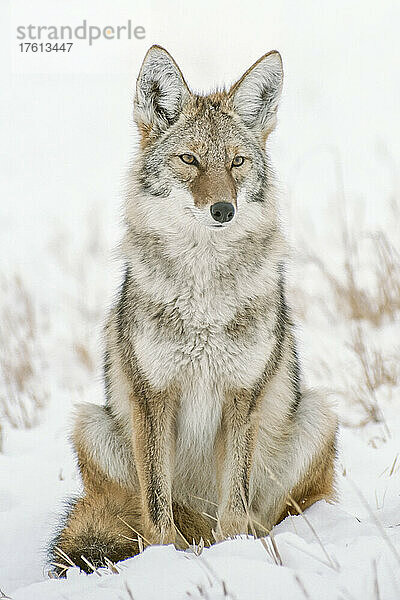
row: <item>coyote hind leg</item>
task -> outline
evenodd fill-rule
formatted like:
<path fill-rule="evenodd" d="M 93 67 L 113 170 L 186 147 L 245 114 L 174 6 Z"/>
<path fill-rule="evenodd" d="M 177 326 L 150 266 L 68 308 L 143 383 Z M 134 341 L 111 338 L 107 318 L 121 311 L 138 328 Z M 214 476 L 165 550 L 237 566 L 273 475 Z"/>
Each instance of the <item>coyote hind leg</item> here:
<path fill-rule="evenodd" d="M 305 510 L 319 500 L 325 500 L 328 502 L 334 502 L 336 498 L 336 492 L 334 483 L 335 473 L 336 445 L 336 429 L 327 438 L 324 445 L 319 451 L 317 456 L 314 457 L 302 478 L 292 490 L 289 496 L 286 500 L 286 506 L 282 512 L 277 522 L 281 521 L 289 515 L 297 515 Z"/>
<path fill-rule="evenodd" d="M 88 572 L 106 563 L 106 559 L 115 562 L 128 558 L 138 553 L 139 549 L 136 532 L 141 532 L 140 499 L 134 485 L 135 466 L 130 460 L 129 450 L 113 419 L 105 408 L 93 405 L 82 405 L 76 417 L 73 440 L 84 487 L 84 495 L 70 503 L 63 527 L 50 545 L 49 553 L 53 568 L 55 574 L 62 576 L 67 568 L 73 564 Z"/>
<path fill-rule="evenodd" d="M 99 493 L 92 492 L 70 503 L 70 510 L 63 528 L 53 541 L 51 547 L 52 572 L 62 577 L 69 566 L 75 565 L 89 573 L 93 570 L 90 565 L 96 568 L 106 565 L 107 559 L 114 563 L 132 557 L 140 551 L 137 539 L 142 530 L 139 496 L 134 497 L 120 486 L 112 483 L 103 484 Z M 173 511 L 176 530 L 176 546 L 183 549 L 194 542 L 198 544 L 202 538 L 205 545 L 210 545 L 213 539 L 211 526 L 207 519 L 197 512 L 183 505 L 173 503 Z M 143 538 L 143 546 L 148 545 Z"/>
<path fill-rule="evenodd" d="M 139 552 L 138 535 L 142 536 L 143 529 L 139 489 L 131 450 L 118 427 L 106 408 L 93 405 L 82 405 L 76 417 L 73 440 L 84 487 L 83 496 L 70 503 L 63 526 L 49 547 L 49 558 L 53 565 L 52 572 L 62 577 L 69 566 L 75 565 L 88 572 L 107 563 L 106 559 L 116 562 L 132 557 Z M 172 507 L 176 533 L 177 546 L 184 548 L 189 544 L 199 543 L 202 538 L 206 544 L 212 541 L 212 528 L 208 519 L 192 509 L 179 503 L 173 502 Z M 143 544 L 147 545 L 147 540 L 143 537 Z"/>

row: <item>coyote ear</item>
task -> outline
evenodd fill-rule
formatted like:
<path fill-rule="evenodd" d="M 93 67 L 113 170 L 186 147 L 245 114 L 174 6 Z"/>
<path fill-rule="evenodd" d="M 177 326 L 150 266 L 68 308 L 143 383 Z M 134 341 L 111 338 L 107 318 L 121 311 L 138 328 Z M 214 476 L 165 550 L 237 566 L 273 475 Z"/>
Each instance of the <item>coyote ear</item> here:
<path fill-rule="evenodd" d="M 264 138 L 274 129 L 276 122 L 276 113 L 283 83 L 283 69 L 281 57 L 279 51 L 271 51 L 262 57 L 248 69 L 241 79 L 232 86 L 229 95 L 232 99 L 236 111 L 242 119 L 245 125 L 260 132 Z"/>
<path fill-rule="evenodd" d="M 169 53 L 159 46 L 153 45 L 148 51 L 144 59 L 137 81 L 134 105 L 134 117 L 142 133 L 148 133 L 152 130 L 159 133 L 165 130 L 178 119 L 185 100 L 190 93 L 179 68 Z"/>

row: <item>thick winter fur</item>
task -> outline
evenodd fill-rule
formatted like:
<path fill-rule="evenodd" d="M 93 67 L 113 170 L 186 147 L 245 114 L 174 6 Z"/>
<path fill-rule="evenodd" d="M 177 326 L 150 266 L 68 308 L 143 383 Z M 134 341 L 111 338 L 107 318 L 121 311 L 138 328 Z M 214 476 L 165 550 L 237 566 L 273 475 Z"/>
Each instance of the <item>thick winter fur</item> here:
<path fill-rule="evenodd" d="M 141 136 L 141 147 L 130 172 L 125 215 L 126 232 L 123 244 L 125 271 L 123 283 L 106 328 L 105 376 L 106 406 L 83 405 L 78 412 L 73 439 L 84 484 L 84 496 L 73 505 L 64 528 L 54 543 L 53 560 L 64 565 L 62 551 L 83 568 L 87 568 L 83 555 L 94 565 L 131 556 L 138 551 L 136 531 L 149 543 L 178 543 L 213 539 L 212 534 L 229 536 L 255 529 L 260 535 L 286 516 L 321 499 L 333 499 L 336 420 L 323 398 L 304 390 L 296 349 L 293 326 L 285 294 L 285 244 L 279 223 L 273 173 L 264 145 L 275 124 L 283 74 L 280 54 L 274 51 L 264 56 L 229 90 L 201 96 L 190 92 L 175 62 L 166 51 L 156 45 L 148 51 L 138 78 L 134 112 Z M 213 219 L 209 207 L 218 202 L 230 202 L 236 211 L 232 220 L 222 224 Z"/>

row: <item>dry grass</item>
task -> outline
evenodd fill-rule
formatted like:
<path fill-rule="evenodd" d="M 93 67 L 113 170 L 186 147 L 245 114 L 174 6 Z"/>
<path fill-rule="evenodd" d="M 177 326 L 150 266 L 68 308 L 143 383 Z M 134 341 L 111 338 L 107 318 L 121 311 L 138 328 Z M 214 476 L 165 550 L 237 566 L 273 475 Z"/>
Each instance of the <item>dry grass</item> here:
<path fill-rule="evenodd" d="M 331 273 L 319 257 L 313 256 L 311 260 L 320 270 L 329 283 L 333 294 L 336 318 L 347 323 L 350 341 L 348 345 L 357 363 L 360 375 L 357 383 L 344 393 L 352 403 L 362 409 L 364 416 L 357 425 L 364 426 L 369 423 L 383 423 L 386 427 L 378 401 L 378 391 L 383 385 L 394 388 L 400 384 L 399 357 L 395 357 L 395 350 L 390 354 L 378 347 L 372 347 L 370 326 L 377 329 L 385 323 L 394 323 L 400 319 L 400 254 L 386 234 L 381 232 L 365 237 L 351 233 L 345 228 L 343 235 L 344 261 L 343 265 L 344 279 Z M 367 273 L 368 285 L 360 285 L 361 274 L 360 259 L 365 240 L 369 240 L 368 255 L 372 259 Z M 350 425 L 344 417 L 341 422 L 345 425 Z"/>
<path fill-rule="evenodd" d="M 377 398 L 377 392 L 381 386 L 386 386 L 395 387 L 400 384 L 400 372 L 398 360 L 393 357 L 383 355 L 382 351 L 372 348 L 366 339 L 365 333 L 359 323 L 353 328 L 350 348 L 358 363 L 361 374 L 360 382 L 353 395 L 353 401 L 363 409 L 366 417 L 358 424 L 363 426 L 370 422 L 383 423 L 383 418 Z"/>
<path fill-rule="evenodd" d="M 51 570 L 47 573 L 50 579 L 58 579 L 65 576 L 65 574 L 69 568 L 79 568 L 73 560 L 60 548 L 56 546 L 55 550 L 59 557 L 59 559 L 63 561 L 62 563 L 57 561 L 50 563 L 50 566 L 58 570 Z M 120 568 L 112 561 L 108 558 L 104 556 L 104 565 L 100 567 L 95 567 L 85 555 L 81 555 L 81 558 L 89 568 L 92 573 L 96 573 L 97 576 L 102 577 L 103 575 L 120 574 L 121 572 Z"/>
<path fill-rule="evenodd" d="M 354 218 L 349 225 L 349 220 L 345 218 L 346 202 L 343 194 L 341 247 L 334 254 L 343 257 L 340 263 L 333 269 L 323 255 L 313 251 L 307 251 L 306 263 L 314 265 L 322 277 L 328 284 L 328 294 L 323 298 L 303 298 L 304 312 L 303 321 L 312 318 L 309 306 L 322 307 L 327 322 L 337 324 L 346 332 L 347 346 L 355 360 L 355 368 L 352 382 L 343 389 L 339 389 L 340 382 L 334 383 L 331 390 L 362 410 L 362 416 L 356 426 L 364 426 L 372 422 L 385 424 L 378 400 L 380 389 L 385 386 L 394 389 L 400 385 L 399 348 L 388 349 L 379 346 L 379 330 L 386 326 L 393 327 L 400 319 L 400 248 L 399 239 L 393 227 L 388 226 L 386 231 L 365 231 Z M 400 212 L 400 204 L 392 198 L 391 205 L 386 207 L 386 212 L 392 216 L 394 224 Z M 342 365 L 327 363 L 327 373 L 330 378 Z M 344 416 L 342 423 L 348 426 L 355 426 Z M 319 357 L 318 364 L 322 365 L 323 358 Z"/>
<path fill-rule="evenodd" d="M 320 257 L 313 254 L 308 255 L 311 263 L 315 264 L 330 284 L 335 302 L 337 313 L 351 321 L 367 321 L 378 327 L 386 319 L 393 321 L 397 318 L 400 310 L 400 254 L 384 232 L 377 232 L 369 237 L 370 246 L 368 254 L 373 258 L 374 263 L 369 271 L 373 281 L 367 286 L 360 284 L 360 257 L 365 251 L 366 237 L 358 236 L 344 228 L 343 235 L 343 248 L 344 254 L 343 269 L 344 275 L 342 279 L 330 271 Z"/>
<path fill-rule="evenodd" d="M 46 402 L 48 394 L 44 385 L 42 375 L 44 366 L 39 338 L 40 334 L 34 303 L 32 297 L 18 276 L 11 279 L 2 279 L 1 284 L 1 294 L 4 299 L 0 309 L 0 423 L 6 421 L 14 428 L 29 428 L 37 424 L 42 409 Z"/>

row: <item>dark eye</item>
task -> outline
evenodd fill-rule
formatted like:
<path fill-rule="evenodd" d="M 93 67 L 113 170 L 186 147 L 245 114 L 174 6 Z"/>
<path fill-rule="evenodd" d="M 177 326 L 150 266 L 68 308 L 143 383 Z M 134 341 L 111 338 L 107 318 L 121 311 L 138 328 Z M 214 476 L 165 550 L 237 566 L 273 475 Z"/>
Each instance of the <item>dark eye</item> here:
<path fill-rule="evenodd" d="M 180 155 L 181 160 L 185 163 L 191 165 L 196 165 L 197 163 L 197 161 L 194 155 L 187 153 Z"/>
<path fill-rule="evenodd" d="M 235 156 L 235 157 L 232 162 L 232 167 L 241 167 L 244 162 L 244 156 Z"/>
<path fill-rule="evenodd" d="M 234 167 L 238 167 L 242 166 L 245 160 L 245 158 L 241 156 L 237 156 L 233 158 L 231 166 Z"/>

